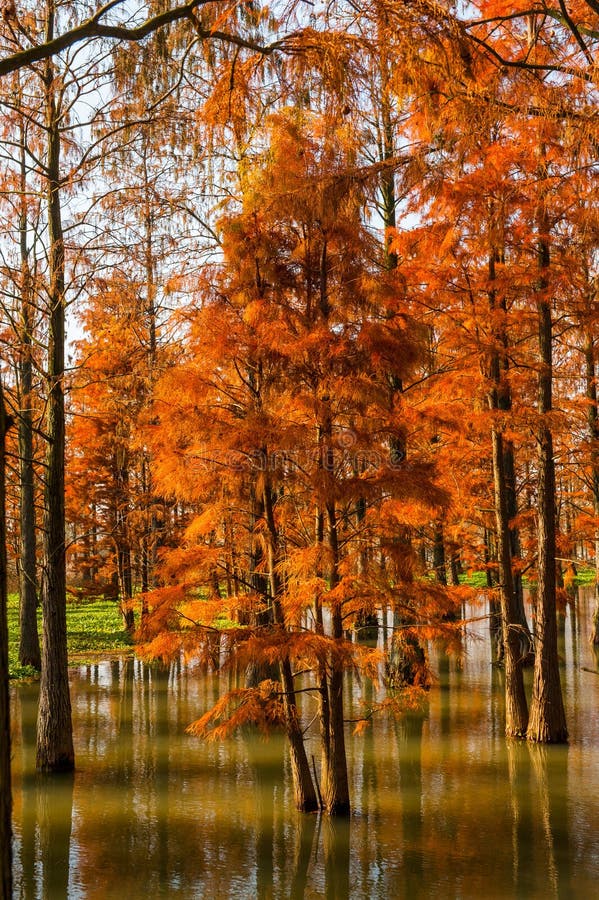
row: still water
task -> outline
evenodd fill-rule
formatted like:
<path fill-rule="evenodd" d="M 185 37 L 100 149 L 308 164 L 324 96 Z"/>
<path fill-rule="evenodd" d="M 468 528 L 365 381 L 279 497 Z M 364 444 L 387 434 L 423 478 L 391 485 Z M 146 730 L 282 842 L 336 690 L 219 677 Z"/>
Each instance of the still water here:
<path fill-rule="evenodd" d="M 36 685 L 16 686 L 13 692 L 13 734 L 15 897 L 22 898 L 211 898 L 483 898 L 591 898 L 599 892 L 599 675 L 585 670 L 598 668 L 588 643 L 589 603 L 585 598 L 569 608 L 562 624 L 563 680 L 571 739 L 569 748 L 539 748 L 504 741 L 501 673 L 491 667 L 486 623 L 477 624 L 464 640 L 462 656 L 448 656 L 438 647 L 430 651 L 438 677 L 425 710 L 398 721 L 380 718 L 364 736 L 347 738 L 354 810 L 349 822 L 302 815 L 294 811 L 284 741 L 246 733 L 221 744 L 207 744 L 185 733 L 185 727 L 215 701 L 230 676 L 210 675 L 175 665 L 165 670 L 130 659 L 116 659 L 72 670 L 71 682 L 77 765 L 74 777 L 41 778 L 34 773 Z M 350 679 L 347 690 L 356 715 L 361 691 L 373 696 L 373 688 Z M 311 751 L 317 756 L 316 734 Z"/>

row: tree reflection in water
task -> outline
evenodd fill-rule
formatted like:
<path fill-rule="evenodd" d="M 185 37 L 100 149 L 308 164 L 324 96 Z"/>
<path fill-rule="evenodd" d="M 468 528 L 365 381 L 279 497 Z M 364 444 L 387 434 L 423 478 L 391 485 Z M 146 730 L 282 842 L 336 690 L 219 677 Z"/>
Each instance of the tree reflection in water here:
<path fill-rule="evenodd" d="M 248 730 L 223 744 L 205 744 L 185 733 L 185 726 L 213 703 L 231 674 L 210 674 L 176 664 L 166 670 L 129 659 L 82 667 L 71 674 L 78 769 L 73 778 L 40 778 L 34 773 L 36 685 L 13 686 L 13 757 L 16 897 L 85 900 L 163 896 L 189 898 L 364 898 L 464 896 L 592 897 L 599 875 L 599 847 L 594 802 L 599 791 L 599 680 L 586 636 L 588 609 L 568 604 L 562 640 L 572 740 L 568 748 L 530 746 L 505 741 L 502 732 L 502 675 L 490 665 L 489 631 L 483 621 L 479 640 L 465 640 L 462 668 L 440 648 L 430 652 L 439 677 L 430 694 L 428 708 L 398 720 L 377 718 L 364 736 L 347 735 L 355 812 L 348 821 L 301 815 L 294 810 L 283 736 L 267 739 Z M 348 719 L 360 716 L 359 695 L 365 690 L 367 704 L 376 699 L 378 687 L 348 680 Z M 307 736 L 318 767 L 318 734 Z"/>

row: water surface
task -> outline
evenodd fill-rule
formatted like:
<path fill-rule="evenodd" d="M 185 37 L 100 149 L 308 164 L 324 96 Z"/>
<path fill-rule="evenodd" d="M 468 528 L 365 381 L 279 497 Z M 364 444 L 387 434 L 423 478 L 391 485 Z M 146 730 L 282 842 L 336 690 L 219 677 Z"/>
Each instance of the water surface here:
<path fill-rule="evenodd" d="M 266 741 L 248 731 L 222 744 L 207 744 L 185 733 L 185 727 L 212 705 L 231 678 L 173 665 L 166 670 L 129 659 L 116 659 L 72 670 L 71 681 L 77 769 L 75 776 L 41 777 L 35 774 L 35 720 L 37 685 L 24 685 L 13 688 L 13 756 L 16 898 L 66 898 L 302 898 L 587 898 L 598 895 L 599 871 L 599 676 L 586 670 L 598 667 L 587 641 L 590 613 L 586 599 L 567 609 L 562 631 L 563 679 L 571 746 L 543 748 L 505 741 L 503 734 L 502 672 L 492 667 L 485 623 L 465 639 L 462 657 L 448 657 L 440 647 L 430 651 L 438 679 L 425 710 L 397 721 L 380 718 L 363 737 L 347 736 L 354 811 L 348 822 L 295 812 L 283 738 L 276 736 Z M 358 714 L 360 691 L 374 695 L 374 687 L 348 679 L 349 716 Z M 313 734 L 309 751 L 318 759 L 317 735 Z"/>

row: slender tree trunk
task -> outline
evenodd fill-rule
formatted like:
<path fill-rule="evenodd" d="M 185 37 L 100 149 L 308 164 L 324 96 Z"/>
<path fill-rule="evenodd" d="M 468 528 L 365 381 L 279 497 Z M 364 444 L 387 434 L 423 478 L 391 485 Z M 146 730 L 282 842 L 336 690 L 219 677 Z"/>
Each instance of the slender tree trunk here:
<path fill-rule="evenodd" d="M 46 429 L 47 441 L 43 543 L 42 609 L 43 613 L 43 648 L 37 735 L 37 768 L 44 772 L 69 771 L 74 768 L 74 754 L 68 672 L 66 614 L 66 578 L 64 494 L 65 438 L 64 387 L 65 294 L 64 247 L 60 200 L 60 136 L 54 84 L 55 73 L 52 62 L 48 61 L 45 71 L 46 109 L 46 125 L 48 137 L 47 172 L 49 259 L 49 286 L 48 387 Z M 54 3 L 49 2 L 46 38 L 51 39 L 54 32 Z"/>
<path fill-rule="evenodd" d="M 514 570 L 514 560 L 521 560 L 522 552 L 519 528 L 513 524 L 514 520 L 519 513 L 516 488 L 515 456 L 513 443 L 502 436 L 504 459 L 504 466 L 507 512 L 509 527 L 510 544 L 515 598 L 515 616 L 523 637 L 528 639 L 528 648 L 524 661 L 524 665 L 531 665 L 534 656 L 532 637 L 524 606 L 524 598 L 522 574 L 519 570 Z M 511 395 L 508 389 L 507 409 L 511 410 L 512 404 Z"/>
<path fill-rule="evenodd" d="M 599 519 L 599 415 L 597 401 L 596 369 L 594 339 L 590 328 L 586 330 L 584 351 L 585 357 L 585 364 L 588 430 L 591 443 L 591 467 L 593 510 L 595 517 Z M 589 636 L 591 643 L 595 646 L 599 646 L 599 530 L 596 530 L 594 543 L 595 559 L 595 606 L 593 614 L 591 631 Z"/>
<path fill-rule="evenodd" d="M 128 454 L 124 445 L 117 449 L 115 463 L 117 484 L 115 518 L 115 531 L 120 610 L 125 628 L 131 633 L 135 626 L 135 617 L 132 603 L 133 591 L 133 585 L 128 517 L 129 493 L 129 477 Z M 126 441 L 126 436 L 122 439 Z"/>
<path fill-rule="evenodd" d="M 41 658 L 37 619 L 37 591 L 35 511 L 35 487 L 32 397 L 33 389 L 32 330 L 33 326 L 31 293 L 32 289 L 28 255 L 26 197 L 26 167 L 24 126 L 21 122 L 20 170 L 20 186 L 22 201 L 20 217 L 21 303 L 21 318 L 19 330 L 20 356 L 19 370 L 20 382 L 20 411 L 18 428 L 20 480 L 20 563 L 19 570 L 20 592 L 20 626 L 19 659 L 22 666 L 29 665 L 39 670 L 41 666 Z"/>
<path fill-rule="evenodd" d="M 532 698 L 527 736 L 530 741 L 546 743 L 566 743 L 568 735 L 560 681 L 557 640 L 556 585 L 556 530 L 555 475 L 552 431 L 547 417 L 552 408 L 552 321 L 550 304 L 546 296 L 548 284 L 547 274 L 550 261 L 549 227 L 542 197 L 539 205 L 538 234 L 539 295 L 537 299 L 539 346 L 538 408 L 539 418 L 537 441 L 538 488 L 537 495 L 538 585 L 538 596 L 536 609 L 535 660 Z"/>
<path fill-rule="evenodd" d="M 147 149 L 145 145 L 142 153 L 144 185 L 143 213 L 144 235 L 144 264 L 146 287 L 146 300 L 144 314 L 148 327 L 147 365 L 148 369 L 148 398 L 152 395 L 157 346 L 155 262 L 154 247 L 154 215 L 152 207 L 152 194 L 147 166 Z M 142 540 L 142 597 L 155 583 L 154 575 L 156 560 L 158 525 L 154 505 L 150 451 L 144 447 L 142 458 L 142 482 L 146 512 L 146 528 Z M 141 616 L 142 622 L 147 612 L 146 603 L 142 600 Z"/>
<path fill-rule="evenodd" d="M 394 627 L 386 661 L 387 679 L 388 686 L 401 688 L 407 684 L 414 684 L 426 667 L 426 653 L 414 635 L 404 639 L 400 627 L 405 620 L 395 609 L 392 614 Z M 390 86 L 392 71 L 391 63 L 385 50 L 384 34 L 389 25 L 388 15 L 381 9 L 378 25 L 381 38 L 380 75 L 380 118 L 378 146 L 380 161 L 392 160 L 396 150 L 395 129 L 393 118 L 394 100 Z M 381 215 L 385 232 L 383 254 L 383 265 L 388 272 L 398 267 L 398 256 L 392 249 L 393 232 L 396 227 L 397 194 L 394 168 L 390 167 L 382 170 L 380 183 L 381 201 Z M 407 450 L 404 438 L 397 436 L 390 440 L 389 450 L 391 463 L 396 466 L 406 461 Z M 389 373 L 390 404 L 403 393 L 403 382 L 397 375 Z M 412 553 L 411 538 L 405 527 L 397 537 L 397 541 L 406 545 L 406 552 Z M 409 602 L 404 598 L 404 607 Z"/>
<path fill-rule="evenodd" d="M 326 661 L 322 658 L 318 664 L 317 680 L 318 684 L 318 708 L 321 749 L 321 780 L 328 783 L 330 762 L 330 708 L 329 693 L 329 678 Z M 314 610 L 315 616 L 315 629 L 317 634 L 325 636 L 323 609 L 320 597 L 316 597 Z M 321 508 L 316 510 L 315 534 L 316 544 L 321 549 L 324 545 L 324 518 Z M 322 430 L 319 426 L 318 431 L 319 457 L 322 461 Z M 322 578 L 324 574 L 320 569 L 317 574 Z"/>
<path fill-rule="evenodd" d="M 349 787 L 345 741 L 343 687 L 344 666 L 335 653 L 330 661 L 329 698 L 330 711 L 328 745 L 329 760 L 322 786 L 322 794 L 325 808 L 330 815 L 349 815 L 350 811 Z M 335 503 L 329 503 L 326 510 L 327 528 L 327 536 L 332 562 L 330 578 L 330 589 L 333 590 L 339 582 L 338 568 L 339 560 L 339 551 Z M 343 639 L 343 623 L 341 602 L 334 602 L 331 611 L 331 631 L 334 641 L 341 643 Z"/>
<path fill-rule="evenodd" d="M 280 672 L 286 721 L 286 728 L 289 744 L 296 808 L 305 812 L 315 812 L 319 806 L 306 752 L 299 714 L 297 706 L 294 682 L 290 658 L 287 654 L 280 662 Z M 264 512 L 267 531 L 267 562 L 273 605 L 274 622 L 281 629 L 285 629 L 284 615 L 281 603 L 281 584 L 277 569 L 277 560 L 278 534 L 275 521 L 272 491 L 266 478 L 263 493 Z"/>
<path fill-rule="evenodd" d="M 260 530 L 264 520 L 264 507 L 263 500 L 254 480 L 250 485 L 250 513 L 249 534 L 250 538 L 249 559 L 249 581 L 253 589 L 260 599 L 260 608 L 253 608 L 248 615 L 249 625 L 255 627 L 262 627 L 274 623 L 272 604 L 267 605 L 263 604 L 268 595 L 268 581 L 260 567 L 263 560 L 263 549 Z M 266 664 L 259 661 L 253 660 L 248 663 L 245 679 L 247 687 L 255 687 L 263 680 L 268 678 L 276 680 L 276 666 Z"/>
<path fill-rule="evenodd" d="M 0 384 L 0 900 L 12 900 L 12 832 L 11 819 L 12 805 L 11 782 L 11 754 L 8 657 L 7 592 L 7 576 L 5 514 L 5 435 L 10 423 L 5 411 L 2 389 Z"/>

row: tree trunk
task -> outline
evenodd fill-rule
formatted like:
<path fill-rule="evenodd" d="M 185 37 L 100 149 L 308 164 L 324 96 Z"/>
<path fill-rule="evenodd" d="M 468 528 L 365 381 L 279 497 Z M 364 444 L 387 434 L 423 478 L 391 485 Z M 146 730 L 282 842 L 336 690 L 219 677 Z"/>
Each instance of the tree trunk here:
<path fill-rule="evenodd" d="M 528 711 L 523 679 L 522 667 L 528 645 L 528 639 L 522 635 L 518 614 L 512 571 L 511 550 L 505 484 L 503 439 L 498 429 L 495 425 L 492 430 L 492 447 L 498 560 L 502 621 L 505 675 L 506 736 L 525 738 L 528 722 Z"/>
<path fill-rule="evenodd" d="M 567 743 L 568 734 L 561 690 L 557 642 L 556 588 L 556 540 L 555 475 L 552 432 L 547 417 L 552 408 L 552 322 L 550 305 L 545 295 L 548 285 L 547 272 L 550 260 L 549 241 L 549 230 L 546 211 L 541 200 L 539 216 L 538 266 L 540 274 L 537 306 L 539 339 L 539 422 L 537 438 L 538 452 L 537 529 L 538 551 L 538 595 L 536 607 L 535 660 L 532 698 L 527 736 L 530 741 L 546 743 Z"/>
<path fill-rule="evenodd" d="M 260 529 L 264 521 L 264 509 L 263 498 L 257 491 L 255 479 L 250 485 L 250 511 L 249 534 L 250 538 L 249 557 L 249 581 L 252 588 L 259 598 L 259 607 L 253 606 L 248 615 L 248 624 L 253 627 L 263 627 L 274 623 L 272 604 L 264 603 L 268 597 L 268 581 L 261 569 L 263 558 L 263 550 Z M 247 687 L 255 687 L 262 681 L 266 679 L 276 680 L 277 674 L 277 667 L 254 659 L 249 662 L 246 668 L 245 681 Z"/>
<path fill-rule="evenodd" d="M 32 338 L 33 321 L 31 293 L 32 289 L 28 258 L 26 195 L 26 167 L 24 127 L 21 123 L 20 169 L 20 187 L 22 198 L 19 228 L 20 233 L 21 289 L 21 319 L 19 327 L 20 359 L 19 366 L 20 388 L 20 410 L 18 430 L 20 481 L 20 564 L 19 568 L 20 596 L 20 626 L 19 661 L 23 666 L 29 665 L 39 670 L 41 666 L 40 646 L 37 621 L 37 593 L 35 507 L 35 478 L 33 460 L 33 424 L 32 395 L 33 379 Z"/>
<path fill-rule="evenodd" d="M 283 690 L 283 698 L 294 788 L 295 802 L 297 809 L 306 812 L 316 811 L 319 806 L 306 752 L 303 734 L 297 706 L 292 668 L 289 656 L 285 656 L 280 663 L 280 677 Z M 263 496 L 264 512 L 267 529 L 267 564 L 273 604 L 274 623 L 281 629 L 285 629 L 284 615 L 281 603 L 281 588 L 280 579 L 276 569 L 278 538 L 274 514 L 272 491 L 265 477 Z"/>
<path fill-rule="evenodd" d="M 597 402 L 596 370 L 594 341 L 591 329 L 586 330 L 584 351 L 585 359 L 586 395 L 588 403 L 587 410 L 588 431 L 591 444 L 591 469 L 593 504 L 594 517 L 599 518 L 599 416 Z M 593 646 L 599 646 L 599 530 L 596 530 L 594 543 L 595 557 L 595 606 L 589 638 Z"/>
<path fill-rule="evenodd" d="M 525 737 L 528 723 L 528 708 L 524 686 L 522 668 L 530 646 L 528 631 L 522 624 L 521 611 L 512 568 L 513 537 L 510 531 L 508 485 L 505 465 L 512 466 L 510 473 L 513 477 L 513 454 L 506 452 L 498 414 L 511 408 L 511 399 L 505 377 L 505 370 L 499 348 L 507 344 L 504 325 L 493 328 L 494 345 L 490 355 L 489 374 L 491 385 L 489 393 L 489 405 L 494 419 L 492 427 L 492 460 L 496 530 L 496 540 L 505 673 L 505 730 L 508 737 Z M 495 277 L 496 250 L 491 251 L 488 262 L 490 288 L 488 294 L 491 317 L 496 310 Z"/>
<path fill-rule="evenodd" d="M 132 601 L 133 593 L 133 583 L 128 519 L 129 491 L 129 478 L 128 455 L 125 443 L 127 436 L 122 436 L 123 444 L 116 450 L 115 471 L 117 486 L 115 512 L 115 532 L 119 598 L 120 610 L 125 628 L 132 633 L 135 626 L 135 619 Z"/>
<path fill-rule="evenodd" d="M 344 666 L 334 653 L 330 660 L 329 699 L 329 729 L 326 749 L 328 753 L 328 763 L 322 779 L 322 795 L 326 811 L 332 815 L 350 815 L 350 803 L 344 728 L 343 685 Z M 335 503 L 327 503 L 327 539 L 332 561 L 330 577 L 330 589 L 333 590 L 339 582 L 338 566 L 339 560 L 339 551 Z M 343 623 L 341 602 L 334 602 L 331 611 L 331 630 L 334 641 L 340 643 L 343 639 Z"/>
<path fill-rule="evenodd" d="M 148 325 L 148 342 L 146 355 L 148 372 L 148 397 L 152 395 L 157 346 L 155 262 L 154 247 L 154 216 L 152 208 L 152 193 L 150 185 L 150 178 L 147 168 L 148 150 L 145 145 L 142 155 L 144 186 L 143 215 L 144 233 L 144 263 L 146 286 L 146 301 L 143 313 Z M 146 592 L 155 586 L 155 571 L 158 534 L 158 524 L 155 512 L 152 483 L 151 457 L 148 449 L 144 447 L 142 455 L 142 484 L 146 514 L 146 525 L 141 547 L 142 563 L 142 594 L 141 617 L 142 623 L 147 613 L 147 607 L 145 599 Z"/>
<path fill-rule="evenodd" d="M 447 585 L 446 560 L 444 541 L 444 530 L 442 521 L 436 521 L 433 525 L 433 538 L 432 545 L 433 569 L 436 581 L 445 586 Z"/>
<path fill-rule="evenodd" d="M 7 573 L 5 517 L 5 461 L 4 452 L 6 431 L 11 421 L 6 417 L 2 389 L 0 384 L 0 900 L 12 900 L 12 834 L 11 819 L 12 805 L 11 782 L 11 755 L 8 655 L 7 593 L 6 577 Z"/>
<path fill-rule="evenodd" d="M 518 570 L 514 571 L 514 560 L 520 560 L 522 555 L 519 528 L 512 523 L 519 513 L 517 500 L 514 447 L 512 442 L 502 437 L 504 461 L 505 486 L 512 566 L 515 602 L 514 615 L 522 636 L 527 638 L 528 646 L 523 662 L 526 666 L 531 665 L 534 657 L 532 636 L 525 612 L 522 573 Z M 511 410 L 512 405 L 511 396 L 508 391 L 508 404 L 505 408 Z M 504 408 L 500 396 L 499 403 L 499 409 Z"/>
<path fill-rule="evenodd" d="M 512 409 L 512 397 L 509 379 L 509 339 L 505 318 L 507 311 L 505 297 L 497 298 L 495 284 L 497 263 L 505 263 L 505 252 L 498 235 L 503 233 L 503 222 L 497 222 L 495 206 L 491 202 L 489 222 L 489 233 L 495 243 L 490 249 L 488 260 L 489 290 L 489 304 L 492 320 L 497 323 L 493 327 L 494 348 L 491 355 L 491 377 L 493 384 L 491 399 L 492 409 L 510 414 Z M 522 577 L 520 571 L 514 571 L 514 560 L 522 558 L 519 530 L 513 523 L 518 513 L 514 446 L 511 440 L 506 440 L 501 432 L 501 441 L 503 457 L 501 467 L 501 490 L 505 500 L 505 525 L 508 529 L 509 545 L 509 561 L 513 594 L 510 600 L 510 627 L 518 627 L 521 646 L 527 645 L 522 660 L 524 665 L 532 662 L 532 639 L 524 608 Z M 498 310 L 503 316 L 499 319 L 495 318 Z M 502 538 L 498 531 L 497 536 L 498 545 Z M 505 583 L 500 574 L 500 583 Z"/>
<path fill-rule="evenodd" d="M 63 385 L 64 377 L 65 298 L 64 247 L 60 200 L 60 139 L 58 111 L 56 107 L 53 64 L 50 60 L 46 66 L 44 81 L 46 92 L 46 123 L 48 138 L 47 171 L 49 258 L 49 285 L 48 388 L 46 427 L 47 441 L 43 546 L 42 609 L 43 613 L 43 648 L 37 735 L 37 768 L 44 772 L 69 771 L 75 768 L 68 672 L 66 614 L 66 577 L 64 496 L 65 484 L 65 425 Z M 54 5 L 52 1 L 48 7 L 46 38 L 51 39 L 54 32 Z"/>

